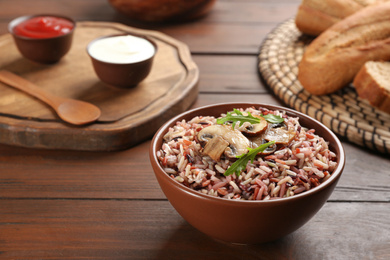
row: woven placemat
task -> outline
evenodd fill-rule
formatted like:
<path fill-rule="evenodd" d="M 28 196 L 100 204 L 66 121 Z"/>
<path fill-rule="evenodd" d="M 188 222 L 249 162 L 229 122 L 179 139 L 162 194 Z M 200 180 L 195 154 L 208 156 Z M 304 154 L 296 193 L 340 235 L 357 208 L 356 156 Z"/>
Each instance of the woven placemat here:
<path fill-rule="evenodd" d="M 318 120 L 324 124 L 335 133 L 348 141 L 384 154 L 390 154 L 390 115 L 373 107 L 366 101 L 359 98 L 353 86 L 347 86 L 341 90 L 333 94 L 322 96 L 314 96 L 307 92 L 301 85 L 297 78 L 298 66 L 306 47 L 314 38 L 302 34 L 295 26 L 294 19 L 290 19 L 276 27 L 266 38 L 260 48 L 258 68 L 261 76 L 275 95 L 283 101 L 287 106 L 304 113 Z"/>

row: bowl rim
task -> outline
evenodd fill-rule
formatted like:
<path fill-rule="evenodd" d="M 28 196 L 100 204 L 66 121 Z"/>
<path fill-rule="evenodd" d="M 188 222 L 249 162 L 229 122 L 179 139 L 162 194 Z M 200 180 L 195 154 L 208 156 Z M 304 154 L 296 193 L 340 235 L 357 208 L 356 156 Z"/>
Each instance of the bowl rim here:
<path fill-rule="evenodd" d="M 11 20 L 8 24 L 7 28 L 9 33 L 15 37 L 18 38 L 26 40 L 37 41 L 48 40 L 61 38 L 66 37 L 73 33 L 76 28 L 77 24 L 75 20 L 70 17 L 63 15 L 44 13 L 42 14 L 26 15 L 17 17 Z M 20 23 L 33 18 L 35 17 L 39 17 L 40 16 L 45 16 L 52 17 L 61 18 L 65 19 L 69 21 L 73 24 L 73 28 L 68 32 L 62 35 L 54 36 L 55 37 L 39 38 L 34 38 L 21 35 L 14 33 L 13 28 Z"/>
<path fill-rule="evenodd" d="M 155 164 L 159 172 L 154 171 L 157 178 L 157 174 L 187 194 L 193 196 L 207 200 L 211 200 L 220 203 L 227 203 L 232 204 L 232 203 L 255 206 L 259 204 L 281 204 L 300 199 L 321 191 L 331 185 L 340 178 L 344 169 L 346 160 L 345 151 L 341 142 L 335 134 L 326 126 L 317 120 L 305 114 L 290 108 L 278 105 L 264 103 L 250 102 L 228 102 L 224 103 L 218 103 L 199 107 L 188 110 L 175 116 L 162 125 L 157 131 L 153 137 L 150 147 L 149 153 L 151 164 Z M 331 135 L 335 142 L 332 146 L 339 148 L 340 152 L 337 156 L 338 163 L 336 168 L 329 179 L 328 179 L 320 185 L 307 191 L 295 195 L 290 197 L 271 200 L 232 200 L 219 197 L 216 197 L 193 190 L 179 183 L 170 177 L 163 169 L 158 160 L 156 153 L 159 149 L 157 146 L 158 139 L 164 135 L 169 128 L 171 126 L 180 119 L 192 113 L 198 113 L 203 110 L 208 108 L 222 106 L 226 106 L 226 105 L 238 108 L 246 108 L 254 106 L 257 107 L 264 107 L 273 110 L 283 110 L 290 116 L 293 114 L 311 121 L 320 126 Z M 331 140 L 324 140 L 329 142 Z"/>
<path fill-rule="evenodd" d="M 135 33 L 125 32 L 126 33 L 112 34 L 97 37 L 89 42 L 86 47 L 86 51 L 89 57 L 92 59 L 101 63 L 112 65 L 127 65 L 138 64 L 152 60 L 156 55 L 158 51 L 158 46 L 156 42 L 149 37 L 147 36 Z M 148 58 L 138 61 L 134 62 L 120 63 L 104 61 L 97 58 L 92 55 L 91 54 L 89 50 L 92 45 L 96 42 L 103 39 L 121 36 L 126 36 L 128 35 L 144 39 L 152 44 L 154 48 L 154 52 L 153 55 Z"/>

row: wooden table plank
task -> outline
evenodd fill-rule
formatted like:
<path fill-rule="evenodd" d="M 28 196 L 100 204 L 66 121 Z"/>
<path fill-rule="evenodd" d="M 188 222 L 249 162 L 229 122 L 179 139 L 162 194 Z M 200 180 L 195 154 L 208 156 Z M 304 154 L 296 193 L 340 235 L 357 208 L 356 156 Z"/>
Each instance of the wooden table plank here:
<path fill-rule="evenodd" d="M 62 259 L 66 258 L 121 259 L 257 259 L 312 259 L 313 255 L 317 259 L 387 259 L 390 255 L 390 218 L 389 220 L 390 209 L 386 203 L 328 203 L 305 225 L 295 232 L 277 241 L 260 245 L 235 245 L 219 242 L 201 233 L 192 227 L 176 213 L 172 206 L 167 201 L 111 200 L 106 201 L 92 200 L 0 200 L 0 257 L 17 259 L 30 258 L 51 258 Z"/>
<path fill-rule="evenodd" d="M 256 54 L 263 39 L 277 24 L 291 17 L 292 10 L 296 10 L 299 4 L 298 0 L 292 2 L 285 0 L 280 2 L 277 6 L 266 1 L 247 1 L 243 2 L 220 0 L 209 15 L 199 20 L 187 23 L 171 24 L 144 24 L 135 22 L 124 16 L 116 12 L 108 3 L 108 1 L 98 0 L 79 1 L 75 0 L 58 0 L 54 1 L 46 0 L 41 0 L 30 2 L 24 0 L 0 1 L 0 10 L 8 10 L 0 12 L 0 34 L 7 33 L 7 23 L 14 18 L 26 14 L 24 10 L 29 10 L 29 13 L 41 13 L 43 9 L 47 13 L 59 13 L 72 17 L 77 21 L 95 20 L 104 21 L 114 21 L 141 28 L 158 30 L 171 36 L 189 45 L 190 49 L 193 53 L 229 53 Z M 89 13 L 84 13 L 87 8 Z M 240 13 L 236 11 L 239 7 Z M 23 5 L 25 8 L 18 8 Z"/>
<path fill-rule="evenodd" d="M 254 55 L 259 52 L 259 48 L 263 40 L 266 36 L 277 24 L 256 24 L 256 23 L 243 26 L 242 24 L 203 24 L 200 26 L 195 23 L 186 26 L 162 28 L 161 31 L 187 44 L 189 47 L 192 53 L 235 54 Z"/>
<path fill-rule="evenodd" d="M 150 142 L 145 142 L 127 151 L 113 152 L 82 152 L 23 149 L 4 145 L 0 145 L 0 164 L 3 169 L 0 176 L 0 198 L 96 198 L 100 199 L 109 198 L 163 198 L 163 194 L 160 189 L 154 176 L 149 162 L 148 151 Z M 94 167 L 99 161 L 98 169 Z M 19 158 L 24 158 L 22 163 Z"/>
<path fill-rule="evenodd" d="M 159 199 L 165 198 L 158 185 L 149 162 L 148 152 L 150 140 L 131 149 L 123 151 L 103 153 L 87 152 L 58 151 L 27 149 L 21 149 L 4 145 L 0 145 L 0 164 L 2 168 L 0 178 L 0 197 L 7 198 L 99 198 L 144 199 L 148 198 Z M 347 157 L 347 165 L 339 183 L 330 201 L 390 201 L 390 177 L 387 173 L 390 166 L 390 160 L 386 160 L 383 156 L 368 153 L 365 149 L 343 142 Z M 214 103 L 239 101 L 248 102 L 261 102 L 273 104 L 280 104 L 276 99 L 268 95 L 237 95 L 201 94 L 193 107 L 197 107 Z M 367 165 L 371 165 L 369 171 L 362 171 Z M 99 169 L 93 166 L 99 161 Z M 23 157 L 23 163 L 19 159 Z"/>
<path fill-rule="evenodd" d="M 257 67 L 257 56 L 253 55 L 243 56 L 219 55 L 193 55 L 193 59 L 200 69 L 200 76 L 199 93 L 208 93 L 212 94 L 219 93 L 229 93 L 246 94 L 250 93 L 257 94 L 268 94 L 269 90 L 263 84 L 260 79 Z"/>
<path fill-rule="evenodd" d="M 0 160 L 2 171 L 0 177 L 0 198 L 90 198 L 103 199 L 107 198 L 128 199 L 164 199 L 165 197 L 160 189 L 152 171 L 147 152 L 151 142 L 147 141 L 127 151 L 108 153 L 72 152 L 66 152 L 26 149 L 21 153 L 18 148 L 0 145 Z M 390 161 L 383 160 L 380 156 L 370 155 L 348 143 L 343 143 L 347 156 L 347 160 L 351 160 L 351 163 L 347 164 L 344 172 L 334 192 L 329 201 L 339 201 L 390 202 L 390 179 L 387 173 L 390 166 Z M 371 171 L 366 172 L 358 170 L 367 164 L 366 160 L 354 160 L 360 156 L 367 156 L 371 164 Z M 99 160 L 99 171 L 94 168 L 95 160 Z M 24 158 L 23 164 L 18 160 L 19 156 Z M 44 166 L 37 167 L 44 161 Z"/>
<path fill-rule="evenodd" d="M 117 20 L 123 23 L 132 23 L 144 27 L 156 27 L 161 25 L 146 23 L 138 23 L 119 13 L 109 5 L 108 0 L 54 0 L 36 0 L 32 1 L 20 0 L 4 0 L 0 2 L 0 20 L 8 20 L 21 15 L 26 15 L 26 9 L 30 13 L 41 13 L 43 9 L 45 13 L 61 13 L 72 17 L 77 20 L 83 20 L 87 19 L 103 21 L 113 20 Z M 218 0 L 210 14 L 194 22 L 199 23 L 219 23 L 224 22 L 235 23 L 251 23 L 255 22 L 260 23 L 269 22 L 278 23 L 290 17 L 292 13 L 296 10 L 302 0 L 279 0 L 270 2 L 269 0 L 241 0 L 237 1 L 227 0 Z M 240 9 L 240 12 L 235 11 Z"/>

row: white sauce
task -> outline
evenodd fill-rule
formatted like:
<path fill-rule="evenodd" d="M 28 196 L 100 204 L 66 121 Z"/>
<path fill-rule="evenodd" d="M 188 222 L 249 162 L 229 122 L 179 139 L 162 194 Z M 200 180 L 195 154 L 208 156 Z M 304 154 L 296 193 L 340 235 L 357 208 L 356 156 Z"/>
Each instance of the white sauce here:
<path fill-rule="evenodd" d="M 142 38 L 129 35 L 124 36 L 117 36 L 105 38 L 98 40 L 91 44 L 88 51 L 90 55 L 97 59 L 101 61 L 112 63 L 133 63 L 142 61 L 147 59 L 153 56 L 155 52 L 155 47 L 147 40 Z"/>

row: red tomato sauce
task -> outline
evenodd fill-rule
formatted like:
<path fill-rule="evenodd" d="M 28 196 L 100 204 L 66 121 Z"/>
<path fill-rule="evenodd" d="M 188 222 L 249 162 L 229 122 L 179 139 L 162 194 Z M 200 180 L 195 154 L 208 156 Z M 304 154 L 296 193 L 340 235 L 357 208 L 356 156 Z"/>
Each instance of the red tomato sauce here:
<path fill-rule="evenodd" d="M 15 26 L 13 30 L 15 34 L 22 36 L 33 38 L 50 38 L 60 36 L 66 34 L 72 30 L 74 26 L 72 22 L 66 19 L 57 17 L 47 16 L 37 16 L 39 17 L 34 17 L 30 19 L 26 20 Z"/>

